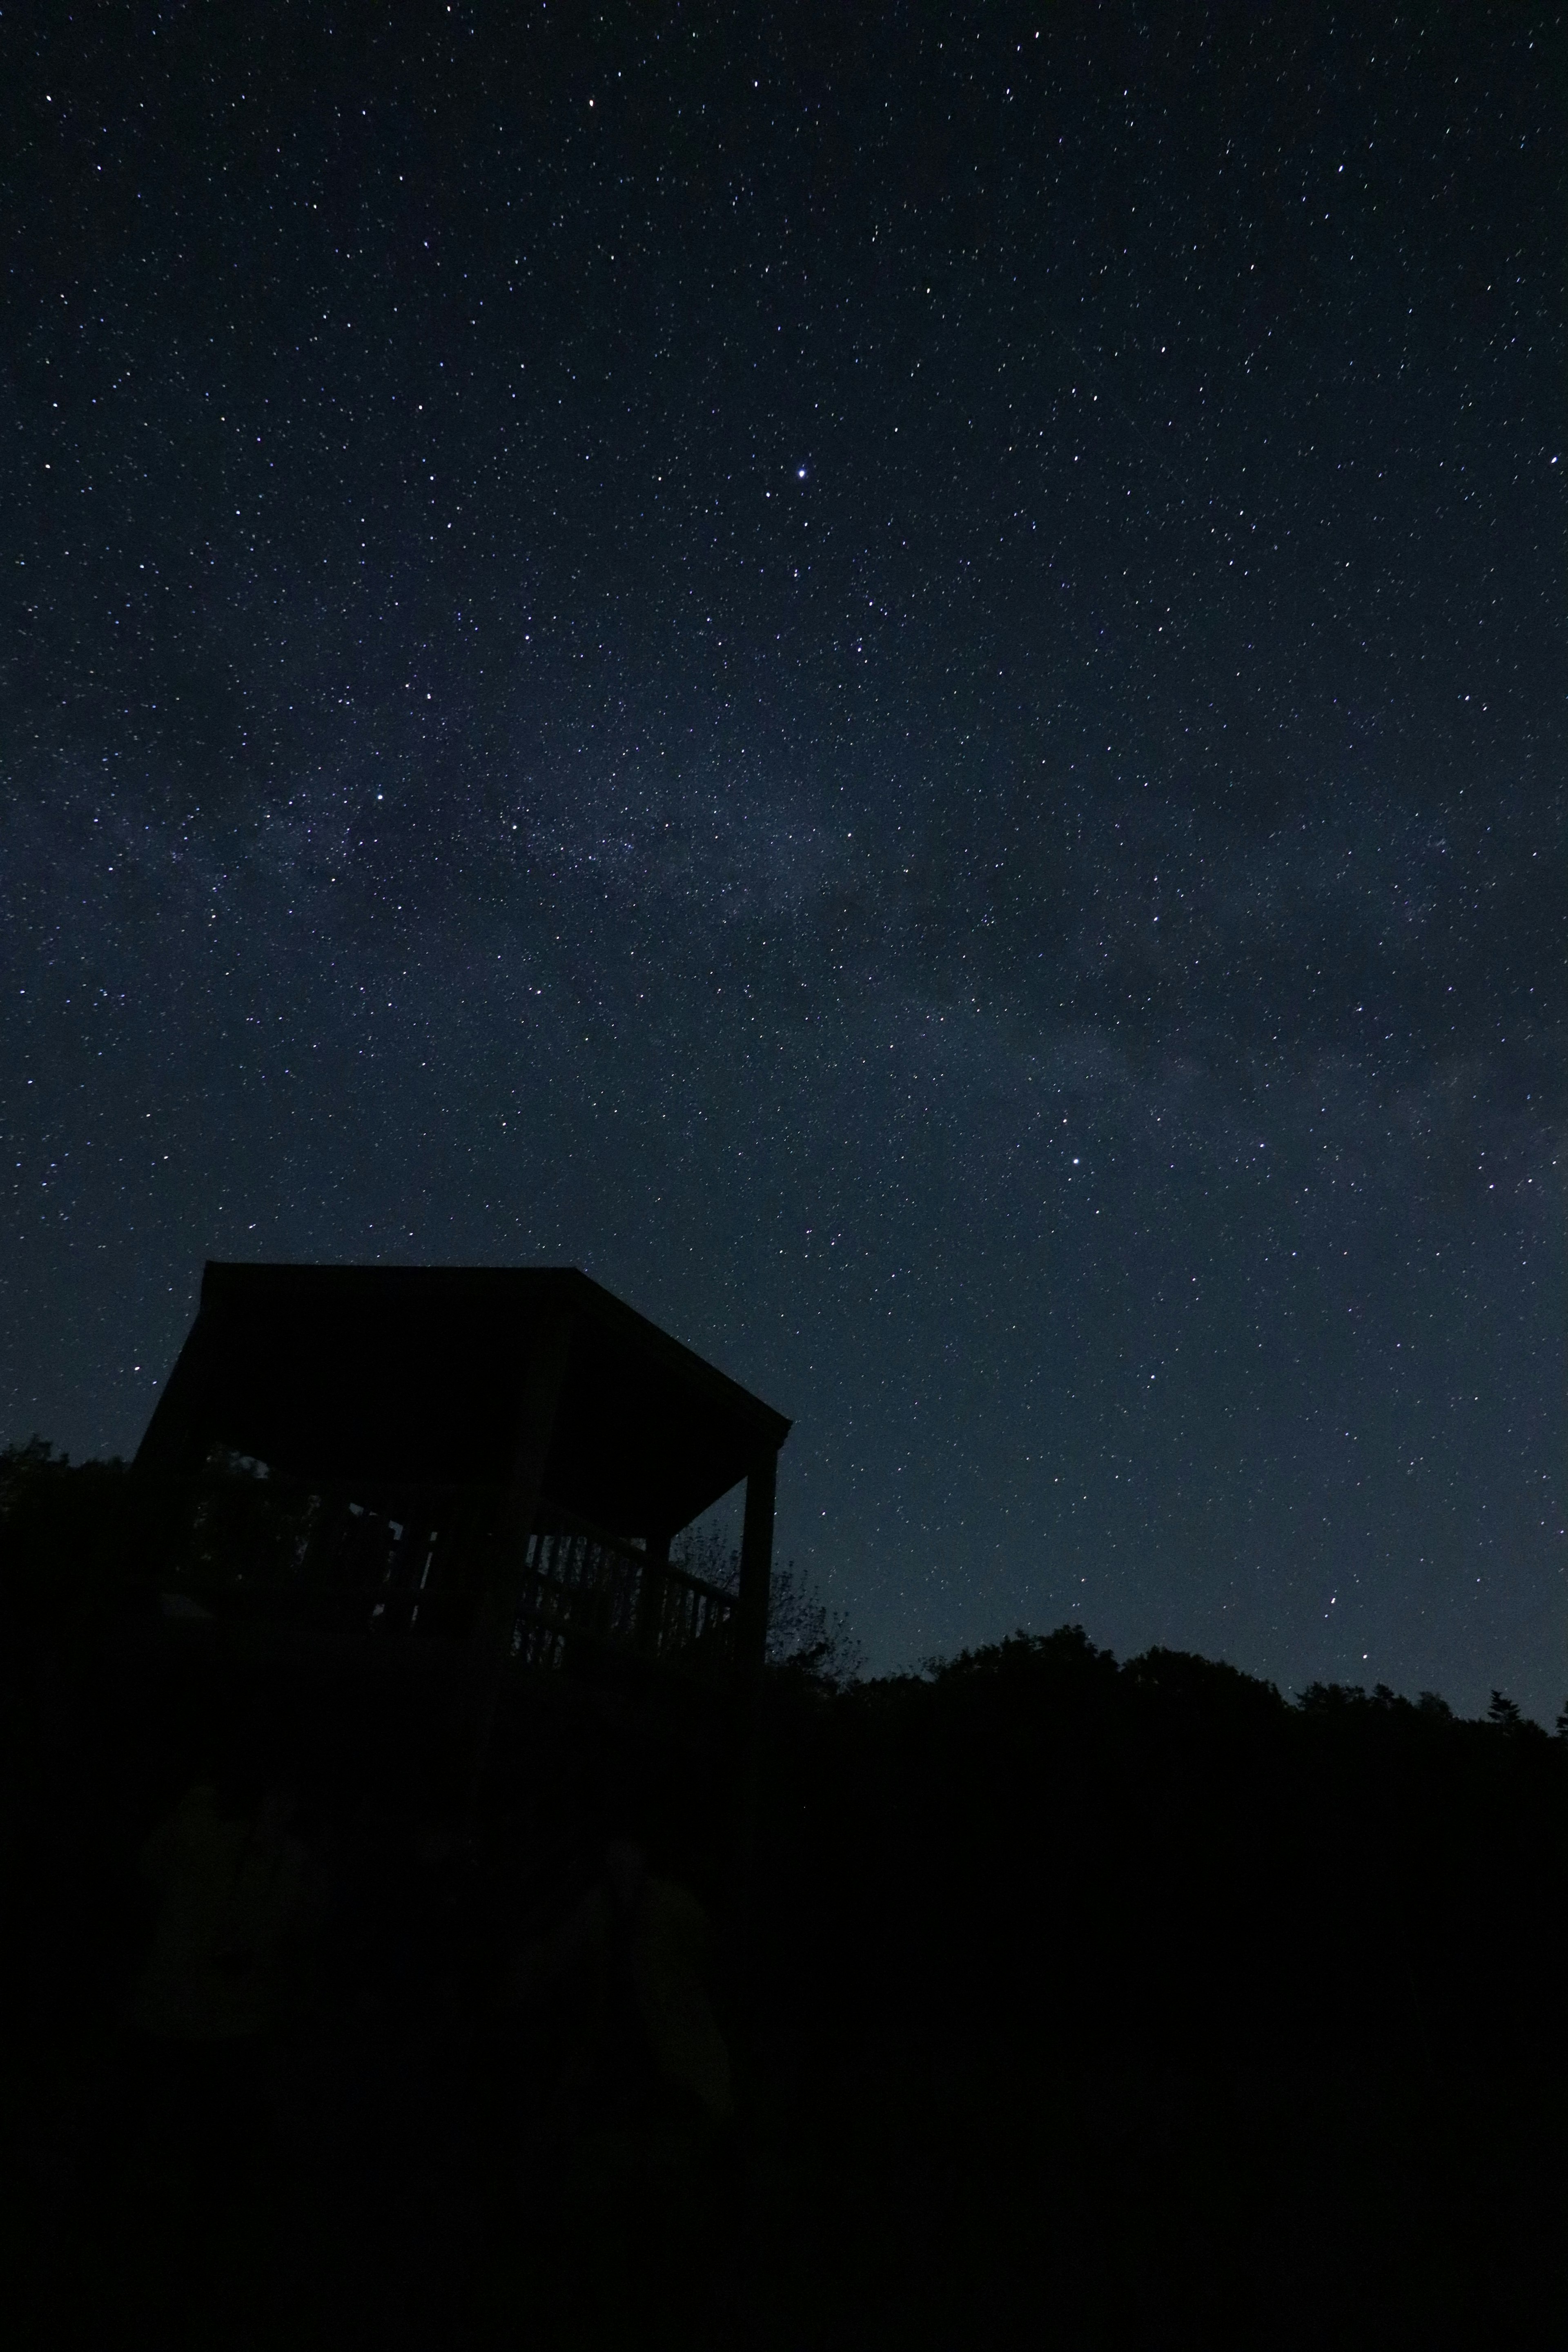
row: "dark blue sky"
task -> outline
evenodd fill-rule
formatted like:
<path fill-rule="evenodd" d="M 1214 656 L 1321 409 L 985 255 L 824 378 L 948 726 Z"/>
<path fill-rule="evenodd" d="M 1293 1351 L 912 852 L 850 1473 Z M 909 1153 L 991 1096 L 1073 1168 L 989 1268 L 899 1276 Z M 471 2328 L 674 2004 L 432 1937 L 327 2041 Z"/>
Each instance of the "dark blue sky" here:
<path fill-rule="evenodd" d="M 0 829 L 0 1110 L 13 1190 L 0 1274 L 0 1431 L 97 1452 L 134 1446 L 213 1256 L 579 1263 L 795 1418 L 781 1481 L 781 1545 L 847 1606 L 879 1667 L 1073 1616 L 1121 1652 L 1166 1641 L 1271 1675 L 1435 1687 L 1470 1712 L 1499 1685 L 1547 1721 L 1564 1696 L 1563 324 L 1560 26 L 1550 10 L 464 8 L 328 13 L 262 4 L 243 12 L 101 8 L 15 27 L 6 94 Z"/>

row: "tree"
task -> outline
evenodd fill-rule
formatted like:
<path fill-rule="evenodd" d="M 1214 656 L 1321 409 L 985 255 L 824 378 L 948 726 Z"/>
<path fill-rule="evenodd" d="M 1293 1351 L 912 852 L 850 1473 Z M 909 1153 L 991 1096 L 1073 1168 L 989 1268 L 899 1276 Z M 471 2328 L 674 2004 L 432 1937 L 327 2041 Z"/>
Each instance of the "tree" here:
<path fill-rule="evenodd" d="M 813 1580 L 791 1562 L 773 1570 L 771 1580 L 765 1658 L 769 1668 L 831 1688 L 838 1688 L 861 1678 L 867 1663 L 864 1649 L 853 1633 L 847 1611 L 833 1611 Z M 715 1531 L 710 1530 L 685 1538 L 673 1556 L 674 1565 L 732 1594 L 739 1590 L 740 1555 Z"/>

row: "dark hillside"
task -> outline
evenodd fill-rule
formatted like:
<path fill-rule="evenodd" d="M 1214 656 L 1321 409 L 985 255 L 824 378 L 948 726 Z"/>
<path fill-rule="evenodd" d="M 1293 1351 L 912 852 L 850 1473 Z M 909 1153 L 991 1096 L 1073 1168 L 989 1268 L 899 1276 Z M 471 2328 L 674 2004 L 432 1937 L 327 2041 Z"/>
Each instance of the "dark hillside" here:
<path fill-rule="evenodd" d="M 868 2328 L 894 2308 L 938 2339 L 987 2303 L 995 2326 L 1037 2292 L 1069 2342 L 1177 2340 L 1189 2329 L 1281 2344 L 1389 2328 L 1526 2330 L 1563 2279 L 1564 1748 L 1531 1725 L 1457 1722 L 1438 1702 L 1318 1688 L 1297 1706 L 1222 1664 L 1157 1651 L 1121 1666 L 1068 1628 L 1042 1641 L 1019 1637 L 913 1680 L 861 1687 L 781 1729 L 771 1784 L 752 2018 L 770 2081 L 796 2086 L 777 2127 L 794 2159 L 790 2194 L 814 2206 L 813 2241 L 858 2294 Z"/>
<path fill-rule="evenodd" d="M 707 1865 L 689 1797 L 643 1790 L 638 1822 L 655 1866 L 689 1879 L 718 1918 L 714 1996 L 736 2063 L 737 2120 L 679 2179 L 585 2184 L 578 2140 L 542 2136 L 539 2083 L 566 2027 L 553 2011 L 520 2011 L 510 1953 L 592 1877 L 617 1796 L 585 1812 L 542 1880 L 520 1854 L 445 1844 L 414 1769 L 377 1817 L 386 1853 L 374 1910 L 356 1909 L 352 1810 L 340 1803 L 343 1739 L 296 1748 L 309 1779 L 303 1825 L 340 1892 L 282 2143 L 294 2170 L 269 2215 L 220 2260 L 254 2280 L 193 2342 L 842 2344 L 1552 2343 L 1564 2285 L 1568 1744 L 1495 1706 L 1491 1721 L 1459 1721 L 1438 1701 L 1320 1687 L 1296 1702 L 1223 1664 L 1158 1650 L 1123 1664 L 1071 1630 L 1007 1642 L 913 1677 L 832 1687 L 798 1667 L 769 1680 L 744 1895 Z M 6 1970 L 4 2041 L 11 2267 L 32 2341 L 138 2341 L 166 2285 L 159 2241 L 125 2242 L 91 2194 L 101 2066 L 152 1927 L 136 1856 L 203 1757 L 222 1751 L 244 1780 L 246 1726 L 266 1719 L 267 1691 L 232 1694 L 169 1668 L 152 1574 L 160 1532 L 114 1468 L 73 1469 L 10 1456 L 1 1499 Z M 424 2053 L 387 2125 L 418 2189 L 383 2193 L 352 2088 L 371 2012 L 380 2053 Z M 435 2013 L 360 1996 L 389 1969 L 439 1993 Z M 425 1827 L 398 1845 L 397 1807 Z"/>

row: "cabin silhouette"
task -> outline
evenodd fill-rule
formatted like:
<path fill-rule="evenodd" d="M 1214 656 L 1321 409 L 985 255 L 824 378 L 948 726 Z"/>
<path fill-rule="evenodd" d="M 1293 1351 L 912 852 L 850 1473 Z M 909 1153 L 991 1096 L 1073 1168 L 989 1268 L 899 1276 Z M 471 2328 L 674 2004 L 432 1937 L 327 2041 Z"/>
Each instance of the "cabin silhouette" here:
<path fill-rule="evenodd" d="M 206 1612 L 273 1659 L 310 1647 L 337 1658 L 445 1664 L 445 1681 L 481 1757 L 511 1691 L 573 1686 L 631 1706 L 676 1689 L 742 1706 L 763 1666 L 768 1612 L 776 1460 L 790 1422 L 577 1269 L 337 1266 L 207 1263 L 197 1314 L 135 1457 L 134 1475 L 185 1499 L 176 1554 L 194 1559 L 216 1478 L 273 1507 L 287 1499 L 285 1553 Z M 721 1586 L 670 1563 L 671 1539 L 743 1481 L 746 1491 L 738 1581 Z M 170 1612 L 192 1617 L 196 1604 L 174 1595 Z"/>

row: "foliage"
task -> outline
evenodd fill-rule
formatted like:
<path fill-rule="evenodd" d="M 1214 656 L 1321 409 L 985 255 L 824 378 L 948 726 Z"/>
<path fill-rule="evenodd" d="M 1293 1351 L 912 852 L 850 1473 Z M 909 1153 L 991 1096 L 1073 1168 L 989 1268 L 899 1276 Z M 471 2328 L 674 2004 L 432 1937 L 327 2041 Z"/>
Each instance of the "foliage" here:
<path fill-rule="evenodd" d="M 1360 2340 L 1368 2305 L 1395 2310 L 1447 2341 L 1492 2326 L 1500 2291 L 1517 2331 L 1564 2248 L 1559 2224 L 1529 2220 L 1564 2183 L 1557 2119 L 1568 2085 L 1568 2038 L 1557 1979 L 1568 1927 L 1568 1780 L 1562 1747 L 1506 1706 L 1466 1722 L 1439 1700 L 1317 1684 L 1293 1704 L 1270 1685 L 1213 1661 L 1157 1649 L 1121 1664 L 1075 1625 L 1009 1640 L 845 1691 L 814 1717 L 777 1723 L 765 1785 L 752 2009 L 771 2052 L 769 2083 L 793 2086 L 772 2159 L 786 2184 L 769 2285 L 805 2340 L 832 2282 L 842 2298 L 880 2246 L 859 2319 L 878 2341 L 1002 2337 L 1004 2314 L 976 2315 L 976 2281 L 1001 2297 L 1048 2278 L 1053 2331 L 1063 2343 Z M 1343 2259 L 1304 2274 L 1299 2247 L 1333 2243 Z M 1467 2253 L 1480 2212 L 1495 2241 L 1485 2263 Z M 791 2242 L 811 2243 L 814 2264 L 790 2268 Z"/>
<path fill-rule="evenodd" d="M 0 1452 L 0 1593 L 14 1622 L 82 1622 L 93 1612 L 136 1594 L 143 1582 L 150 1531 L 119 1460 L 75 1465 L 39 1436 Z"/>
<path fill-rule="evenodd" d="M 792 1562 L 773 1568 L 770 1583 L 766 1663 L 777 1675 L 826 1690 L 843 1688 L 864 1675 L 865 1651 L 854 1635 L 847 1611 L 834 1611 L 813 1580 Z M 740 1553 L 711 1529 L 687 1535 L 672 1556 L 677 1566 L 727 1592 L 739 1591 Z"/>
<path fill-rule="evenodd" d="M 0 1575 L 8 1605 L 25 1614 L 54 1619 L 82 1618 L 99 1610 L 148 1607 L 157 1588 L 232 1604 L 289 1578 L 299 1562 L 314 1508 L 311 1500 L 268 1476 L 259 1465 L 230 1455 L 216 1455 L 191 1488 L 178 1493 L 161 1482 L 134 1479 L 121 1459 L 74 1464 L 38 1436 L 0 1453 Z"/>

